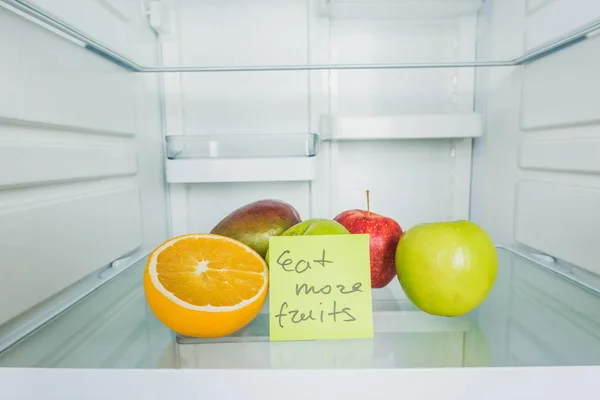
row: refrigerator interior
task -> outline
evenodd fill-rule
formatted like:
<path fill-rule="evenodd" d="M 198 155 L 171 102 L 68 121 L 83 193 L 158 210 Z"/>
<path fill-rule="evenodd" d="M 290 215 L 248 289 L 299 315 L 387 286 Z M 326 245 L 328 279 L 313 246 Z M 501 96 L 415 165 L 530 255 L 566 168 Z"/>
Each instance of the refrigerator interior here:
<path fill-rule="evenodd" d="M 217 1 L 1 0 L 0 9 L 0 243 L 5 278 L 0 281 L 0 367 L 79 368 L 335 368 L 493 367 L 599 365 L 598 238 L 600 234 L 600 111 L 598 107 L 600 40 L 592 34 L 600 24 L 600 3 L 594 0 L 521 0 L 391 1 L 371 0 Z M 146 254 L 169 237 L 190 232 L 207 232 L 233 209 L 258 199 L 277 198 L 293 204 L 303 218 L 331 218 L 343 210 L 365 207 L 364 190 L 371 190 L 372 210 L 396 219 L 404 230 L 423 222 L 469 219 L 483 226 L 498 246 L 500 273 L 491 295 L 473 314 L 453 319 L 429 316 L 412 307 L 396 279 L 387 288 L 373 291 L 376 335 L 372 341 L 327 341 L 320 343 L 268 343 L 268 307 L 248 326 L 232 337 L 209 341 L 177 337 L 154 318 L 146 305 L 141 280 Z"/>

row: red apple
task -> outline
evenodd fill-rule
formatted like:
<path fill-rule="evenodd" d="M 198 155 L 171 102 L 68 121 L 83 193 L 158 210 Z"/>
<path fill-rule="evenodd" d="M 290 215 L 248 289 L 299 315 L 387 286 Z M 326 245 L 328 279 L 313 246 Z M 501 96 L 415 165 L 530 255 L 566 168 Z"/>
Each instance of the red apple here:
<path fill-rule="evenodd" d="M 355 209 L 342 212 L 333 219 L 340 223 L 352 234 L 370 234 L 370 254 L 371 284 L 372 288 L 382 288 L 391 282 L 396 275 L 395 260 L 395 253 L 399 240 L 403 233 L 401 227 L 395 220 L 369 211 L 359 210 Z"/>

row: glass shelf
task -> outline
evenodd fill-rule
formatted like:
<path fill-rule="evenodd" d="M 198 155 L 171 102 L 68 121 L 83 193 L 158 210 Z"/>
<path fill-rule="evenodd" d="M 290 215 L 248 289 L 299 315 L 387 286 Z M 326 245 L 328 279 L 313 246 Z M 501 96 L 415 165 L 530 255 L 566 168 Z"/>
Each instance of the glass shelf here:
<path fill-rule="evenodd" d="M 0 367 L 99 368 L 181 368 L 188 369 L 293 368 L 437 368 L 600 365 L 600 294 L 537 263 L 504 249 L 498 249 L 500 263 L 497 281 L 490 295 L 476 311 L 467 316 L 452 318 L 431 316 L 418 310 L 398 293 L 395 281 L 374 295 L 374 317 L 375 335 L 373 339 L 290 342 L 268 342 L 268 314 L 262 313 L 246 327 L 230 336 L 218 339 L 199 339 L 176 336 L 155 319 L 145 303 L 142 282 L 145 259 L 139 262 L 40 328 L 0 354 Z"/>
<path fill-rule="evenodd" d="M 316 155 L 318 142 L 318 135 L 314 134 L 259 134 L 237 135 L 231 134 L 227 135 L 172 135 L 166 137 L 167 147 L 167 158 L 172 159 L 225 158 L 252 158 L 275 157 L 311 157 Z"/>
<path fill-rule="evenodd" d="M 465 17 L 480 18 L 483 7 L 488 10 L 486 15 L 494 15 L 494 5 L 503 0 L 449 0 L 444 4 L 431 0 L 322 0 L 314 3 L 307 12 L 304 1 L 274 11 L 267 2 L 255 1 L 249 6 L 238 3 L 234 6 L 191 0 L 176 3 L 193 10 L 162 8 L 163 19 L 174 13 L 181 17 L 183 27 L 167 27 L 149 8 L 143 16 L 135 6 L 113 2 L 96 2 L 97 14 L 88 11 L 77 14 L 81 1 L 45 2 L 37 0 L 0 0 L 0 4 L 35 21 L 66 38 L 128 70 L 145 73 L 287 71 L 467 68 L 516 66 L 526 64 L 593 36 L 600 27 L 600 21 L 593 19 L 595 10 L 571 10 L 574 14 L 563 18 L 560 7 L 521 0 L 525 21 L 515 23 L 511 14 L 502 15 L 494 23 L 503 26 L 509 41 L 516 43 L 511 50 L 499 50 L 490 44 L 489 51 L 455 51 L 443 39 L 459 32 L 453 24 Z M 140 35 L 153 36 L 152 28 L 165 38 L 162 63 L 157 63 L 153 52 L 140 49 Z M 335 31 L 345 31 L 353 24 L 350 42 L 341 45 L 343 50 L 329 48 L 326 54 L 316 49 L 326 42 L 337 46 Z M 188 48 L 174 50 L 173 45 L 176 32 L 185 39 L 193 37 Z M 378 33 L 365 39 L 365 27 L 359 21 L 380 24 Z M 412 44 L 419 35 L 427 37 L 432 46 L 426 50 Z M 389 33 L 390 23 L 396 24 L 403 41 L 393 40 Z M 310 41 L 323 32 L 333 32 L 335 37 Z M 523 29 L 520 42 L 514 40 L 516 29 Z M 395 43 L 375 54 L 373 48 Z M 254 19 L 261 18 L 261 29 L 255 29 Z M 472 48 L 480 35 L 472 31 Z M 222 33 L 223 38 L 216 40 L 214 27 Z M 465 38 L 459 34 L 450 43 L 459 42 Z M 247 7 L 232 13 L 227 10 L 234 7 Z"/>

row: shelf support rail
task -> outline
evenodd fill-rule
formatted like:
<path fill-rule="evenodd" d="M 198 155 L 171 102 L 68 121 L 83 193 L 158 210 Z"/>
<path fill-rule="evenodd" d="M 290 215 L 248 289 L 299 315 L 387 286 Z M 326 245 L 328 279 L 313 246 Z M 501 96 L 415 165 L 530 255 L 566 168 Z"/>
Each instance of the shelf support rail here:
<path fill-rule="evenodd" d="M 271 65 L 249 66 L 144 66 L 100 43 L 81 31 L 65 23 L 24 0 L 0 0 L 0 5 L 28 19 L 32 20 L 91 51 L 116 64 L 131 71 L 141 73 L 171 73 L 194 72 L 225 72 L 280 71 L 319 70 L 357 70 L 380 69 L 424 69 L 449 68 L 513 67 L 527 64 L 593 36 L 596 31 L 600 31 L 600 20 L 596 20 L 573 32 L 569 33 L 546 45 L 537 48 L 517 58 L 510 60 L 484 61 L 430 62 L 418 63 L 361 64 L 326 64 L 304 65 Z"/>

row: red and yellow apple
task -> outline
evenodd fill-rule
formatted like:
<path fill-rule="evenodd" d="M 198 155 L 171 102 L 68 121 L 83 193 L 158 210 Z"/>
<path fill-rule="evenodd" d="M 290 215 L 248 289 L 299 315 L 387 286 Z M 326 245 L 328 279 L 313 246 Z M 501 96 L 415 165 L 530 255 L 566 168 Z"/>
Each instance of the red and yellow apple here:
<path fill-rule="evenodd" d="M 396 275 L 395 256 L 396 250 L 399 240 L 403 233 L 399 224 L 391 218 L 374 213 L 369 210 L 361 210 L 356 209 L 345 211 L 337 215 L 334 220 L 340 223 L 352 234 L 369 234 L 370 239 L 370 256 L 371 284 L 372 288 L 383 288 L 393 280 Z"/>

